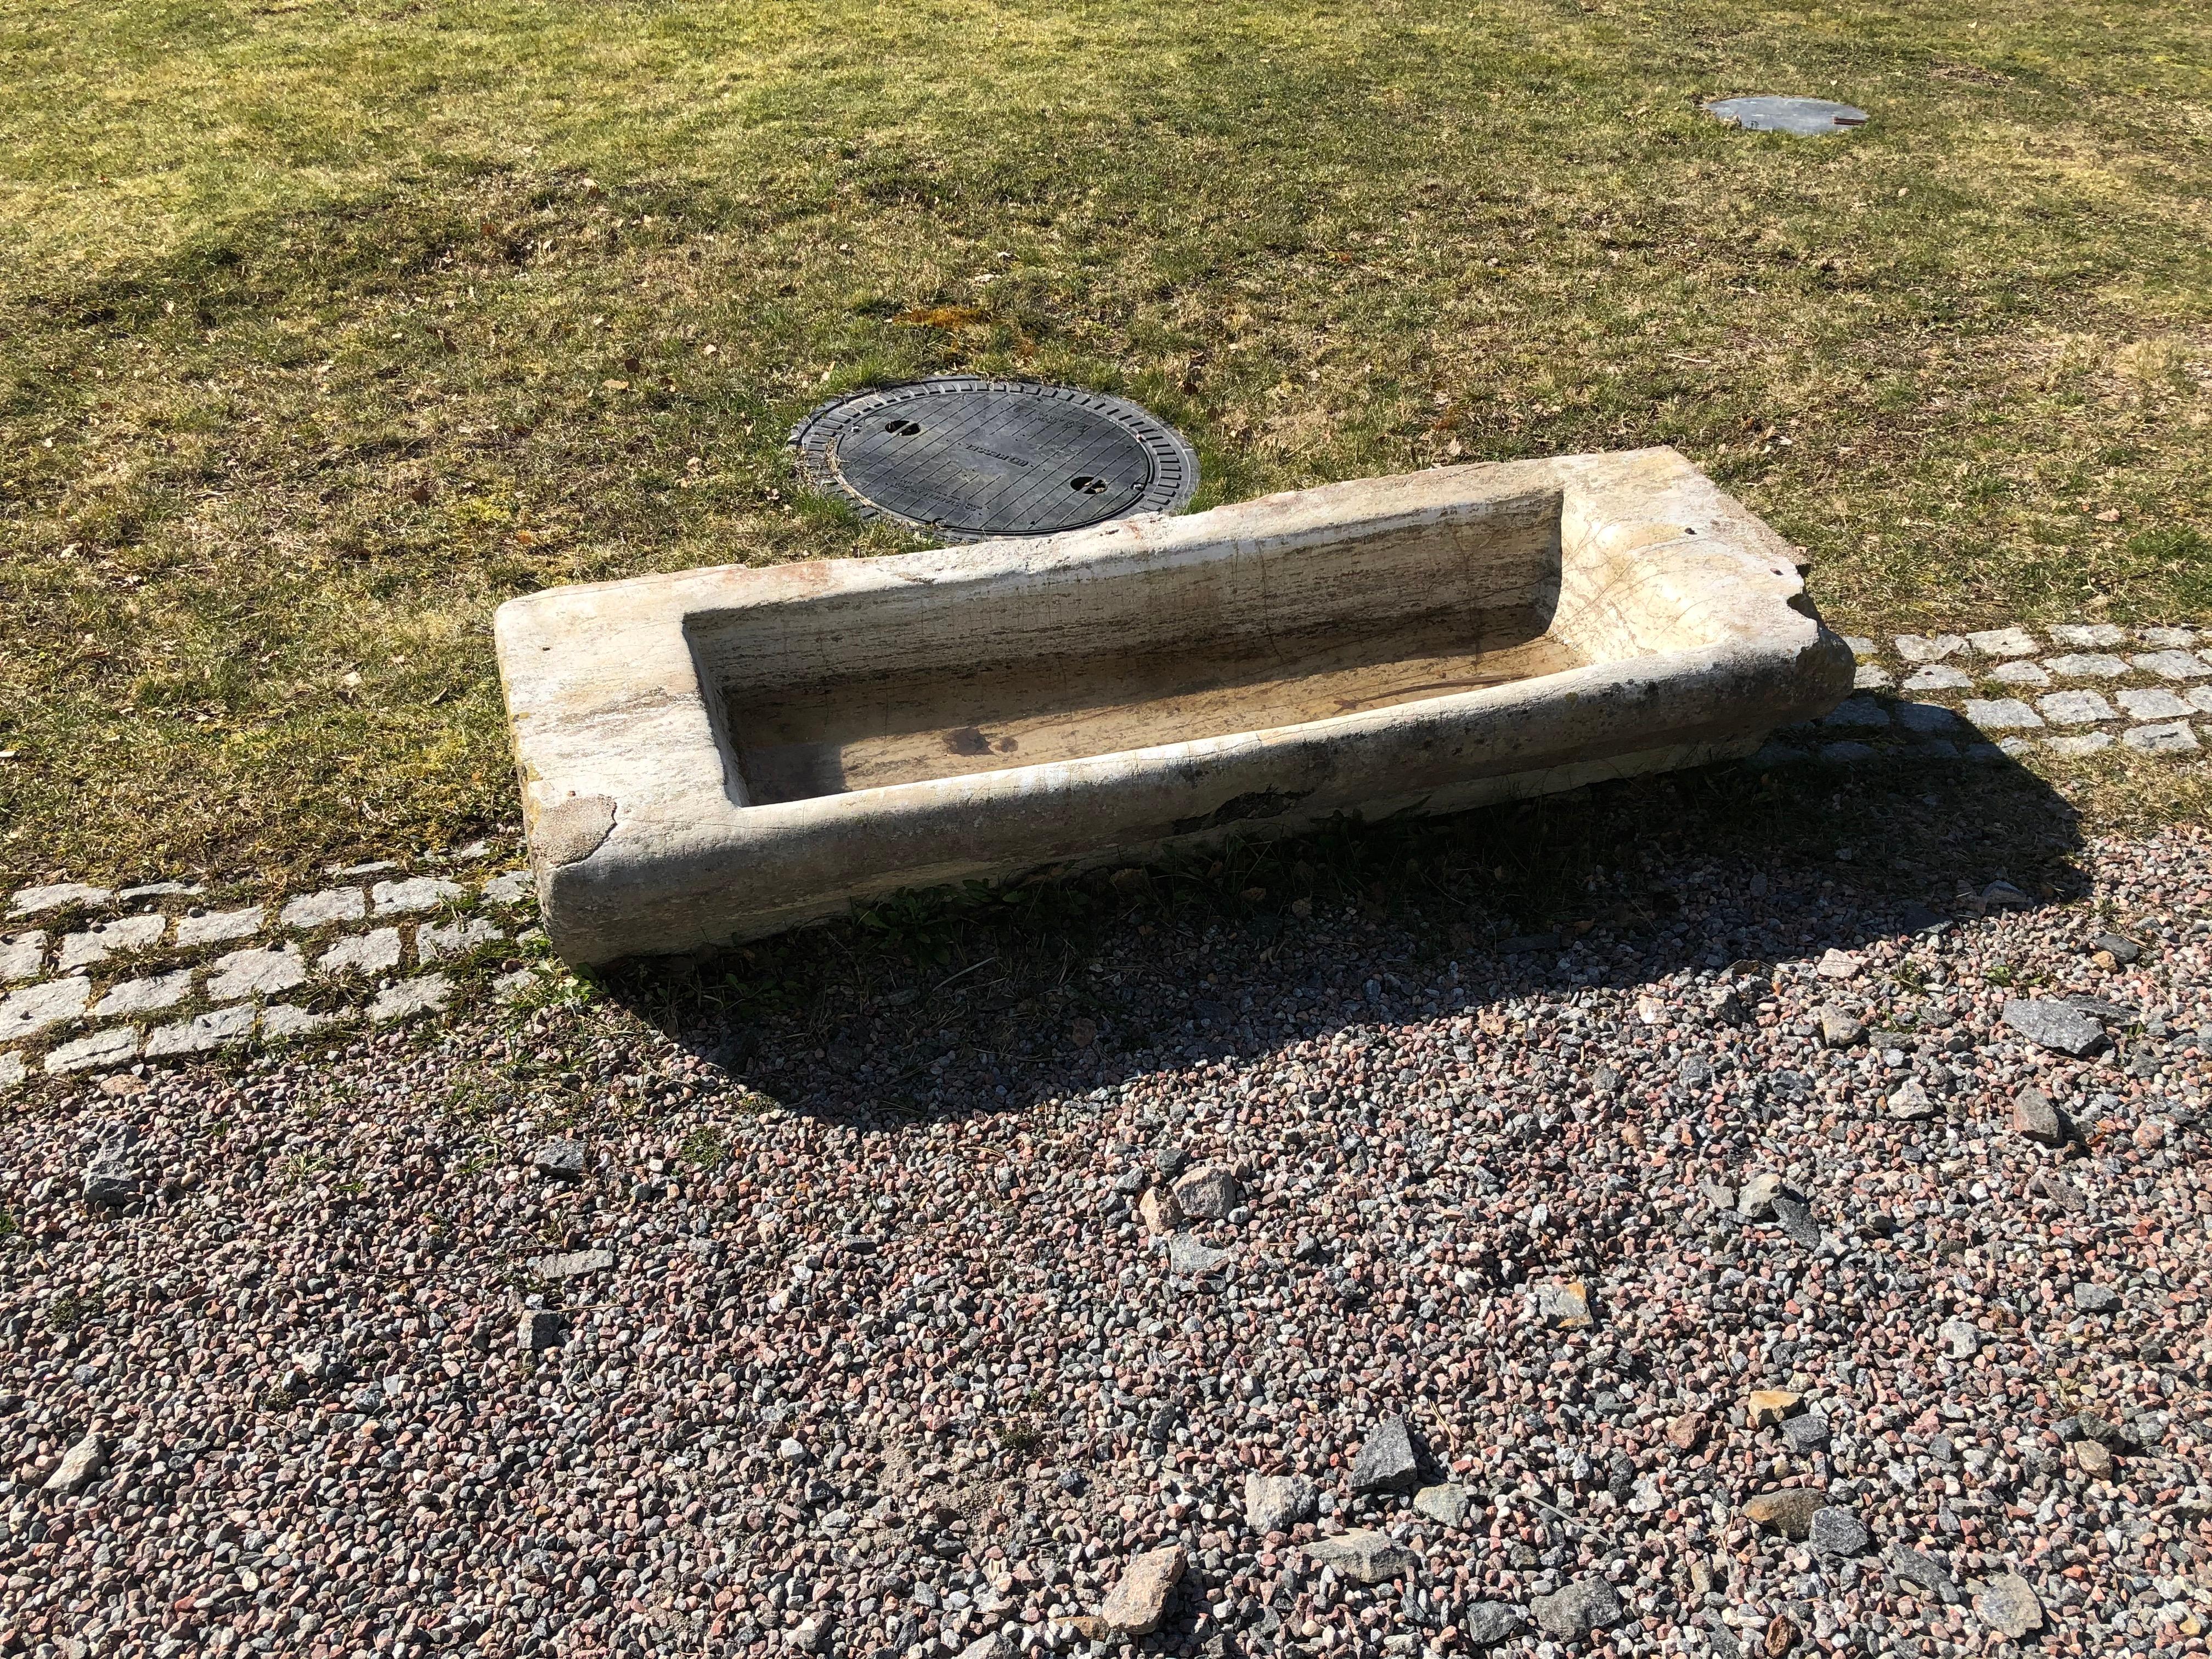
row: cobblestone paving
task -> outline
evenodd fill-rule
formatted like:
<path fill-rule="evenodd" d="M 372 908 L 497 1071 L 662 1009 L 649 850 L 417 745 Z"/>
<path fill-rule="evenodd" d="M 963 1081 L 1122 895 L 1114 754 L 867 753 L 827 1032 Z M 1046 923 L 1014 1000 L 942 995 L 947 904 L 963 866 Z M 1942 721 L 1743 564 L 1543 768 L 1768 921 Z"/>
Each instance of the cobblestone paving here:
<path fill-rule="evenodd" d="M 2133 753 L 2183 760 L 2198 757 L 2212 733 L 2212 629 L 2082 624 L 2054 626 L 2037 633 L 2018 626 L 1956 635 L 1896 636 L 1887 642 L 1849 635 L 1859 662 L 1856 693 L 1821 721 L 1779 732 L 1753 763 L 1770 767 L 1814 761 L 1849 765 L 1888 759 L 1955 759 L 2034 755 L 2064 763 L 2121 746 Z"/>

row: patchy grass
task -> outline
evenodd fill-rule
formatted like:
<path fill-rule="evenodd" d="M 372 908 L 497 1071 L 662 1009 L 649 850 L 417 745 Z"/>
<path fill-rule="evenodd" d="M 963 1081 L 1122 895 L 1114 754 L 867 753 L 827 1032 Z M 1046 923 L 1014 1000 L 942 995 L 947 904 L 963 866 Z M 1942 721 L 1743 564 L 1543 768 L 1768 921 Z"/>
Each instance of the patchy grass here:
<path fill-rule="evenodd" d="M 1066 380 L 1139 398 L 1192 434 L 1206 473 L 1199 503 L 1448 461 L 1674 442 L 1816 555 L 1818 597 L 1852 624 L 2212 617 L 2211 20 L 2200 9 L 2013 0 L 1968 11 L 1938 4 L 1319 3 L 1174 8 L 1152 3 L 856 5 L 62 3 L 0 13 L 0 875 L 266 870 L 466 835 L 512 812 L 487 622 L 501 599 L 548 584 L 693 565 L 890 550 L 897 538 L 794 495 L 783 436 L 823 396 L 880 380 L 958 369 Z M 1851 137 L 1813 143 L 1730 131 L 1696 113 L 1699 98 L 1750 88 L 1840 95 L 1876 117 Z"/>

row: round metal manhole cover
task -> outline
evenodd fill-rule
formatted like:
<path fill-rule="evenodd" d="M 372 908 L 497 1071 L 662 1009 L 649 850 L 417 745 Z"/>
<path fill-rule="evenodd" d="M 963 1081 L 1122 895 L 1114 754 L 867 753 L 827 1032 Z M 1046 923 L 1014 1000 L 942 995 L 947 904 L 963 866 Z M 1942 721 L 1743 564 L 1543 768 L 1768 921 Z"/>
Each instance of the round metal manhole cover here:
<path fill-rule="evenodd" d="M 1811 98 L 1771 95 L 1745 95 L 1714 100 L 1704 106 L 1708 113 L 1745 130 L 1784 132 L 1800 136 L 1824 136 L 1855 129 L 1868 123 L 1868 112 L 1846 104 Z"/>
<path fill-rule="evenodd" d="M 1143 513 L 1176 510 L 1188 501 L 1198 481 L 1197 458 L 1182 435 L 1138 406 L 1114 397 L 1071 387 L 967 377 L 941 377 L 840 398 L 813 411 L 792 434 L 800 468 L 812 488 L 848 500 L 865 517 L 887 520 L 951 541 L 1042 535 Z"/>

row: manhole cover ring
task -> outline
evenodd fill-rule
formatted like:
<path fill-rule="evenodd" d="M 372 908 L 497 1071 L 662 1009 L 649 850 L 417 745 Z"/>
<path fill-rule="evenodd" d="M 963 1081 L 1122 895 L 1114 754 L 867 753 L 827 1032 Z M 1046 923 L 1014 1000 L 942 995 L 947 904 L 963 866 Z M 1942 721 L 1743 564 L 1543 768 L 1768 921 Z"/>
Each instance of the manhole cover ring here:
<path fill-rule="evenodd" d="M 893 523 L 951 542 L 1044 535 L 1146 513 L 1174 511 L 1188 502 L 1199 480 L 1195 453 L 1181 434 L 1137 404 L 1080 387 L 947 375 L 834 399 L 811 412 L 791 434 L 800 471 L 811 489 L 845 500 L 865 518 Z"/>
<path fill-rule="evenodd" d="M 1851 131 L 1868 124 L 1868 112 L 1847 104 L 1814 98 L 1771 94 L 1747 94 L 1711 100 L 1704 106 L 1705 112 L 1727 123 L 1748 131 L 1779 131 L 1805 137 L 1825 136 Z"/>

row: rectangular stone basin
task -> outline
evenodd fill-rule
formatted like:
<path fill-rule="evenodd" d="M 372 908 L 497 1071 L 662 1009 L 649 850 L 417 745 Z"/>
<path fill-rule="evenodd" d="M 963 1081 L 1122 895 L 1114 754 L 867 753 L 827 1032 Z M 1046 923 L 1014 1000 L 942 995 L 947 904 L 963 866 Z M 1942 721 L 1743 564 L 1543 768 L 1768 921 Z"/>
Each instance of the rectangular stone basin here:
<path fill-rule="evenodd" d="M 1771 728 L 1826 713 L 1851 689 L 1853 658 L 1807 600 L 1794 550 L 1671 449 L 1444 469 L 1286 494 L 1185 517 L 1133 519 L 1059 536 L 867 560 L 710 569 L 547 591 L 501 606 L 495 628 L 544 924 L 557 951 L 579 964 L 761 936 L 900 889 L 1144 856 L 1172 842 L 1295 829 L 1335 814 L 1449 810 L 1750 753 Z"/>

